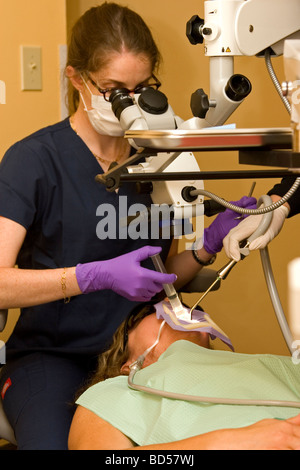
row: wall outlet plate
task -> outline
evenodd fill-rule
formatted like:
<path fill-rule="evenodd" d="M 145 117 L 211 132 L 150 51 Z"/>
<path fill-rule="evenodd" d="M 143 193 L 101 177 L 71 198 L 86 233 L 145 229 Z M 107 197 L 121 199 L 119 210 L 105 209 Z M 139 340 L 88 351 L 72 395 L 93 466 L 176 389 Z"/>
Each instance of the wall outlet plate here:
<path fill-rule="evenodd" d="M 21 86 L 23 91 L 30 90 L 42 90 L 42 78 L 41 55 L 41 47 L 37 46 L 21 46 Z"/>

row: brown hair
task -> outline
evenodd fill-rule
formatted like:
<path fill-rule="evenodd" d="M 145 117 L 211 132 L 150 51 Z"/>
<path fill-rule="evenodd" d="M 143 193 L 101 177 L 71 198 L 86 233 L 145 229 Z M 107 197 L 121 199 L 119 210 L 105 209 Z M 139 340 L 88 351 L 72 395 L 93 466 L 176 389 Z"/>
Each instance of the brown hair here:
<path fill-rule="evenodd" d="M 120 53 L 124 48 L 128 51 L 138 54 L 145 54 L 149 59 L 152 66 L 152 71 L 158 68 L 161 58 L 160 53 L 155 43 L 149 28 L 141 17 L 129 8 L 114 3 L 106 2 L 101 5 L 90 9 L 82 15 L 73 27 L 69 44 L 68 53 L 67 66 L 72 66 L 79 73 L 88 72 L 95 72 L 108 63 L 112 52 L 116 52 Z M 79 95 L 77 90 L 70 84 L 69 97 L 69 107 L 76 111 L 79 101 Z"/>
<path fill-rule="evenodd" d="M 98 357 L 98 362 L 96 371 L 87 381 L 81 389 L 76 392 L 75 400 L 89 388 L 94 385 L 102 381 L 121 375 L 121 370 L 122 366 L 127 360 L 129 356 L 127 341 L 124 342 L 127 333 L 137 326 L 140 321 L 146 316 L 155 312 L 155 308 L 153 304 L 140 304 L 135 307 L 128 316 L 118 328 L 113 336 L 110 347 Z"/>

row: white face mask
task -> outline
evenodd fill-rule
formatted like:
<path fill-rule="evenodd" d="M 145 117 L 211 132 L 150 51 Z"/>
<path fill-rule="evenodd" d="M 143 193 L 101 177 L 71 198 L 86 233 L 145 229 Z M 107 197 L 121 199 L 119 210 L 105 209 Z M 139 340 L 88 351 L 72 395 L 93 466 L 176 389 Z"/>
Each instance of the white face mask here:
<path fill-rule="evenodd" d="M 85 84 L 91 95 L 91 105 L 92 109 L 88 110 L 82 94 L 80 93 L 81 98 L 83 102 L 85 111 L 87 112 L 89 120 L 93 127 L 99 134 L 103 135 L 107 135 L 117 137 L 124 135 L 124 130 L 122 129 L 119 121 L 114 114 L 112 110 L 111 104 L 105 100 L 103 96 L 93 94 L 89 88 L 83 77 L 82 78 Z"/>

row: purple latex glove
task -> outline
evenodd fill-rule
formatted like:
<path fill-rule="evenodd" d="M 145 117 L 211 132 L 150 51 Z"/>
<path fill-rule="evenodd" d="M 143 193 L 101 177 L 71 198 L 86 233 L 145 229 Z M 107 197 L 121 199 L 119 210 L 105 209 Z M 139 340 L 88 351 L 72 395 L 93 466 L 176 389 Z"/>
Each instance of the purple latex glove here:
<path fill-rule="evenodd" d="M 140 264 L 140 262 L 161 251 L 161 247 L 156 247 L 146 246 L 137 250 L 109 260 L 103 261 L 99 261 L 83 264 L 76 265 L 76 277 L 80 289 L 83 294 L 105 289 L 109 289 L 130 300 L 143 302 L 148 301 L 157 293 L 163 290 L 163 283 L 173 283 L 178 277 L 174 274 L 167 274 L 144 268 Z"/>
<path fill-rule="evenodd" d="M 209 227 L 204 230 L 204 241 L 203 245 L 205 249 L 208 253 L 213 254 L 217 253 L 221 251 L 223 246 L 223 240 L 230 230 L 238 225 L 241 219 L 235 220 L 240 214 L 236 212 L 226 208 L 225 212 L 220 213 L 212 223 Z M 251 209 L 256 209 L 256 199 L 252 197 L 243 196 L 239 201 L 234 201 L 230 203 L 240 207 Z M 244 215 L 243 218 L 247 217 L 247 215 Z"/>

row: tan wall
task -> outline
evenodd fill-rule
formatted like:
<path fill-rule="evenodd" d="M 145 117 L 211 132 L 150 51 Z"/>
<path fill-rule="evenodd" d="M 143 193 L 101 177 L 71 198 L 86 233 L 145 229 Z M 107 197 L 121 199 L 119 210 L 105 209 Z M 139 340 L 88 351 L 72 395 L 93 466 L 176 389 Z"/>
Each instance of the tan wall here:
<path fill-rule="evenodd" d="M 66 43 L 66 23 L 65 0 L 12 0 L 8 1 L 0 0 L 0 80 L 6 83 L 6 104 L 0 104 L 0 159 L 5 152 L 13 143 L 40 128 L 60 120 L 60 83 L 59 60 L 59 45 Z M 21 91 L 21 60 L 20 45 L 27 46 L 42 46 L 42 91 Z M 17 314 L 17 311 L 11 311 L 9 324 L 4 333 L 0 334 L 0 339 L 5 340 L 10 332 Z"/>
<path fill-rule="evenodd" d="M 166 93 L 173 108 L 184 120 L 192 116 L 189 108 L 190 94 L 198 88 L 203 88 L 209 93 L 208 58 L 205 57 L 202 45 L 192 46 L 185 37 L 185 23 L 192 15 L 197 14 L 203 17 L 203 1 L 162 0 L 121 0 L 120 3 L 134 9 L 141 14 L 151 28 L 164 58 L 163 67 L 159 76 L 163 83 L 162 90 Z M 259 253 L 255 252 L 236 267 L 218 292 L 209 295 L 202 305 L 233 339 L 238 352 L 261 352 L 283 354 L 288 352 L 278 326 L 265 283 L 260 261 Z M 289 117 L 271 82 L 262 59 L 241 57 L 235 59 L 235 72 L 245 74 L 252 83 L 253 91 L 246 101 L 235 113 L 229 121 L 236 123 L 238 127 L 282 127 L 289 126 Z M 299 255 L 299 244 L 295 242 L 299 238 L 300 216 L 286 222 L 279 237 L 269 247 L 275 276 L 284 308 L 287 313 L 287 262 Z M 227 170 L 254 168 L 239 165 L 237 152 L 220 152 L 216 153 L 197 154 L 201 170 Z M 238 181 L 207 181 L 204 187 L 230 200 L 235 200 L 248 193 L 252 180 L 240 180 Z M 67 0 L 68 29 L 79 16 L 89 8 L 101 3 L 93 0 Z M 266 192 L 277 180 L 258 180 L 254 196 L 258 197 Z M 276 58 L 273 63 L 280 82 L 284 79 L 282 58 Z M 219 269 L 227 260 L 223 253 L 214 264 Z"/>
<path fill-rule="evenodd" d="M 0 105 L 0 120 L 1 128 L 0 154 L 3 155 L 4 151 L 15 141 L 44 126 L 55 122 L 60 119 L 60 100 L 59 45 L 66 43 L 65 0 L 29 0 L 25 2 L 21 0 L 12 0 L 8 2 L 0 0 L 1 9 L 0 22 L 0 79 L 6 83 L 6 105 Z M 20 45 L 42 47 L 42 91 L 21 91 L 21 68 Z"/>

